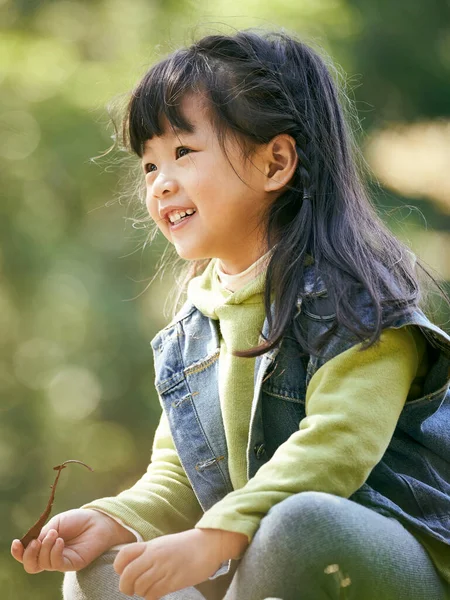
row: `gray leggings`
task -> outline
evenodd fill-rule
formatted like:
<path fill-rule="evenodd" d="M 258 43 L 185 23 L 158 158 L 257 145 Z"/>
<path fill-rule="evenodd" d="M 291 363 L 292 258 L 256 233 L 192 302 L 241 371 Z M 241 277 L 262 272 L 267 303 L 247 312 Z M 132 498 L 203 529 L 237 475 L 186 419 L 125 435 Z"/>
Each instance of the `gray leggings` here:
<path fill-rule="evenodd" d="M 436 571 L 425 549 L 397 520 L 386 517 L 352 501 L 322 492 L 303 492 L 291 496 L 273 507 L 263 519 L 249 547 L 240 561 L 232 561 L 232 571 L 227 575 L 166 595 L 162 600 L 261 600 L 268 598 L 291 600 L 444 600 L 450 599 L 450 589 Z M 128 597 L 118 591 L 118 577 L 111 566 L 117 553 L 109 551 L 82 571 L 66 573 L 64 581 L 64 600 L 124 600 Z"/>

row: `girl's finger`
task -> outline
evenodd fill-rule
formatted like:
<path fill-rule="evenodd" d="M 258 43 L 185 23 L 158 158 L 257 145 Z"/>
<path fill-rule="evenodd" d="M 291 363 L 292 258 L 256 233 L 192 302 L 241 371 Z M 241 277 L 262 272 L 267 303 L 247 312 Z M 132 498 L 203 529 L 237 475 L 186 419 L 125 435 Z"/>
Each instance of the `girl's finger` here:
<path fill-rule="evenodd" d="M 30 574 L 38 573 L 42 570 L 39 566 L 39 555 L 41 544 L 38 540 L 35 539 L 28 545 L 24 552 L 23 557 L 23 563 L 25 571 Z"/>
<path fill-rule="evenodd" d="M 14 558 L 18 561 L 22 563 L 23 561 L 24 548 L 20 540 L 16 539 L 12 541 L 11 549 L 11 553 Z"/>
<path fill-rule="evenodd" d="M 134 585 L 133 593 L 143 598 L 145 598 L 151 592 L 156 583 L 155 579 L 155 575 L 153 570 L 147 571 L 146 570 L 136 579 Z"/>
<path fill-rule="evenodd" d="M 58 537 L 55 542 L 51 550 L 50 557 L 50 562 L 53 570 L 61 571 L 65 571 L 65 566 L 64 562 L 63 553 L 65 545 L 63 538 Z"/>
<path fill-rule="evenodd" d="M 51 529 L 46 526 L 43 528 L 42 528 L 40 533 L 38 537 L 37 538 L 40 542 L 44 542 L 43 541 L 47 535 L 50 530 Z"/>
<path fill-rule="evenodd" d="M 39 535 L 37 539 L 42 542 L 50 530 L 54 530 L 58 532 L 59 526 L 59 520 L 55 521 L 55 517 L 53 517 L 50 521 L 43 526 Z M 56 518 L 60 516 L 58 515 L 57 514 Z"/>
<path fill-rule="evenodd" d="M 119 590 L 126 595 L 133 596 L 135 592 L 135 582 L 141 575 L 147 571 L 152 571 L 155 569 L 151 569 L 152 564 L 149 564 L 149 559 L 144 556 L 130 562 L 125 568 L 120 578 Z"/>
<path fill-rule="evenodd" d="M 146 542 L 130 543 L 124 548 L 120 550 L 113 564 L 113 568 L 117 574 L 121 575 L 126 566 L 133 560 L 139 557 L 145 551 L 146 547 Z"/>
<path fill-rule="evenodd" d="M 58 535 L 55 529 L 51 529 L 47 534 L 41 543 L 41 548 L 39 558 L 39 565 L 41 569 L 48 570 L 53 570 L 51 565 L 50 554 Z"/>

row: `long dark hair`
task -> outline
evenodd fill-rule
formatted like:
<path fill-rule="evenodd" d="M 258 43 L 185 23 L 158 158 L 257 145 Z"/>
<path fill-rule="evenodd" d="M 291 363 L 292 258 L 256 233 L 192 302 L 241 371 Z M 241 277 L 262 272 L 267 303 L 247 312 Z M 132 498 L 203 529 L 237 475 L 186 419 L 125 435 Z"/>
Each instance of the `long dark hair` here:
<path fill-rule="evenodd" d="M 339 326 L 346 328 L 368 347 L 379 339 L 382 329 L 390 325 L 407 306 L 415 308 L 422 299 L 417 266 L 433 281 L 447 300 L 444 290 L 421 263 L 388 229 L 376 213 L 363 183 L 364 162 L 350 126 L 351 112 L 345 113 L 341 98 L 345 96 L 337 81 L 340 73 L 330 60 L 325 60 L 312 47 L 284 33 L 247 30 L 231 35 L 212 35 L 202 38 L 187 48 L 178 50 L 152 67 L 132 92 L 119 133 L 123 147 L 142 158 L 145 140 L 163 134 L 161 119 L 164 115 L 171 125 L 189 131 L 191 127 L 181 112 L 180 102 L 187 93 L 203 93 L 209 103 L 212 122 L 223 150 L 226 136 L 232 134 L 240 142 L 244 158 L 248 158 L 256 144 L 267 143 L 277 134 L 286 133 L 294 138 L 299 159 L 295 174 L 289 186 L 270 207 L 266 216 L 267 248 L 274 248 L 267 270 L 264 299 L 270 334 L 264 343 L 249 350 L 236 352 L 236 356 L 255 357 L 277 345 L 294 317 L 303 279 L 307 256 L 313 257 L 315 271 L 324 281 L 335 312 L 335 325 L 312 347 L 296 328 L 297 339 L 306 352 L 317 351 Z M 371 326 L 363 323 L 354 306 L 354 294 L 357 289 L 365 290 L 373 307 L 374 321 Z M 189 262 L 184 278 L 184 285 L 204 268 L 209 260 Z M 275 302 L 273 319 L 270 309 L 273 297 Z"/>

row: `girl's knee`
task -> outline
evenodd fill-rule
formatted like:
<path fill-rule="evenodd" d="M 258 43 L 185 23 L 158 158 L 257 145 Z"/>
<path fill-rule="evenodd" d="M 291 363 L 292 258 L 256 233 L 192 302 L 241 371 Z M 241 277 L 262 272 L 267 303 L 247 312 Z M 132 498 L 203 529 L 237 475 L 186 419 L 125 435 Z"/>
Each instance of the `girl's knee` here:
<path fill-rule="evenodd" d="M 291 496 L 271 508 L 263 520 L 274 527 L 284 526 L 289 530 L 295 529 L 300 526 L 303 532 L 306 528 L 316 530 L 317 524 L 335 524 L 343 518 L 348 511 L 347 500 L 329 493 L 310 491 L 306 491 Z"/>
<path fill-rule="evenodd" d="M 352 507 L 347 500 L 331 494 L 320 492 L 309 491 L 293 495 L 273 507 L 262 520 L 254 540 L 258 540 L 259 546 L 272 550 L 279 545 L 280 551 L 291 553 L 300 559 L 303 555 L 309 564 L 312 554 L 321 562 L 344 549 L 348 552 L 352 542 L 353 533 L 357 537 L 354 527 L 355 519 L 352 515 Z"/>
<path fill-rule="evenodd" d="M 314 597 L 338 597 L 332 595 L 341 578 L 346 583 L 347 571 L 341 563 L 341 558 L 346 550 L 349 541 L 343 533 L 342 523 L 346 521 L 346 507 L 342 505 L 346 500 L 333 495 L 321 492 L 303 492 L 292 496 L 272 507 L 262 521 L 238 568 L 238 575 L 230 588 L 230 598 L 245 597 L 244 589 L 257 578 L 262 581 L 258 593 L 270 588 L 279 591 L 275 596 L 294 598 L 297 590 L 322 590 L 323 594 Z M 266 573 L 270 574 L 270 581 L 259 574 L 263 563 Z"/>

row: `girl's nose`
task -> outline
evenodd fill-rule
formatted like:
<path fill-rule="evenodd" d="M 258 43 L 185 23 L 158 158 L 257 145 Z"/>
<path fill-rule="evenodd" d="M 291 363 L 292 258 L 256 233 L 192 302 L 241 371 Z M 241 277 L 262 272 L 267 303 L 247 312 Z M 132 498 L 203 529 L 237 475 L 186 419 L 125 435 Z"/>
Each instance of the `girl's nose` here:
<path fill-rule="evenodd" d="M 153 187 L 152 191 L 154 197 L 159 198 L 173 194 L 177 192 L 179 188 L 178 184 L 174 178 L 167 176 L 162 173 L 160 173 L 153 183 Z"/>

